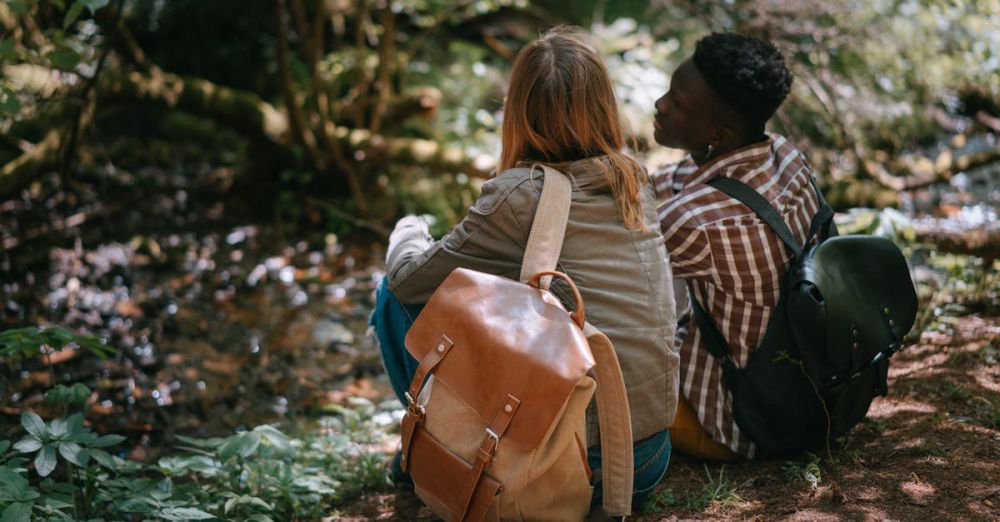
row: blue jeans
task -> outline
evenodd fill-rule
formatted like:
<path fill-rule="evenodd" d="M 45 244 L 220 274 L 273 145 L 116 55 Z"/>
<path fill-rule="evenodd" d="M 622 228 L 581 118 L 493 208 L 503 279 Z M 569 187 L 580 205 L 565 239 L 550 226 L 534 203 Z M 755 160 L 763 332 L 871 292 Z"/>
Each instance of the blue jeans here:
<path fill-rule="evenodd" d="M 400 302 L 388 288 L 387 280 L 383 279 L 376 289 L 376 304 L 368 323 L 374 327 L 384 365 L 394 392 L 402 404 L 406 403 L 404 394 L 408 389 L 419 362 L 406 351 L 404 343 L 405 335 L 424 305 L 407 305 Z M 639 506 L 648 498 L 664 476 L 668 467 L 671 449 L 668 430 L 664 430 L 634 444 L 634 460 L 633 507 Z M 593 446 L 588 449 L 588 463 L 595 474 L 601 467 L 600 446 Z M 603 498 L 599 483 L 594 490 L 592 505 L 598 505 Z"/>

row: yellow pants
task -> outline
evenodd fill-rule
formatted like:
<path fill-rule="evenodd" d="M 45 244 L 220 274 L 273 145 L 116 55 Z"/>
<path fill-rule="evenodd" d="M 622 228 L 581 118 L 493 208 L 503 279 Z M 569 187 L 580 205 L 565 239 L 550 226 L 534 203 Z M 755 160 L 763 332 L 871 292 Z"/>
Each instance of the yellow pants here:
<path fill-rule="evenodd" d="M 735 462 L 743 459 L 727 447 L 713 440 L 701 426 L 694 411 L 683 396 L 678 402 L 678 406 L 674 422 L 670 429 L 670 438 L 673 449 L 680 451 L 697 459 L 720 462 Z"/>

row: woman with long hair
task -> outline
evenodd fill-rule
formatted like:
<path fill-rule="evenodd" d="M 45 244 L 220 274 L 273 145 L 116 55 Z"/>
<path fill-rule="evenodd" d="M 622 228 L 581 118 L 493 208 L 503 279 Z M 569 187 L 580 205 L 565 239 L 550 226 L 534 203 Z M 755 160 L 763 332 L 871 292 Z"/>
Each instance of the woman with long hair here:
<path fill-rule="evenodd" d="M 676 406 L 678 383 L 677 354 L 673 346 L 674 306 L 670 266 L 658 231 L 652 187 L 644 168 L 625 153 L 626 142 L 611 81 L 601 58 L 579 30 L 557 27 L 518 51 L 504 105 L 499 174 L 483 185 L 481 195 L 464 219 L 442 239 L 434 242 L 423 219 L 412 215 L 400 220 L 392 234 L 387 254 L 387 276 L 377 291 L 376 308 L 372 319 L 390 381 L 401 401 L 418 364 L 403 347 L 404 335 L 421 307 L 453 269 L 460 267 L 517 279 L 544 180 L 539 164 L 549 165 L 568 176 L 573 186 L 569 218 L 557 268 L 574 279 L 585 301 L 588 320 L 612 340 L 620 362 L 630 403 L 635 462 L 634 503 L 641 502 L 664 476 L 671 452 L 668 431 Z M 593 469 L 601 466 L 595 419 L 588 421 L 588 462 Z M 574 303 L 566 287 L 554 282 L 551 290 L 566 303 Z M 595 488 L 595 504 L 599 498 L 599 488 Z"/>

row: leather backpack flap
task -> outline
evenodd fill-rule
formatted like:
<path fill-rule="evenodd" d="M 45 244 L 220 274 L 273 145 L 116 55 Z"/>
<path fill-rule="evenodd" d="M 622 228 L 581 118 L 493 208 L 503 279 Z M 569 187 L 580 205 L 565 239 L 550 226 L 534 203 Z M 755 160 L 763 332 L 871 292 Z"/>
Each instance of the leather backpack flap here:
<path fill-rule="evenodd" d="M 496 416 L 511 395 L 521 403 L 503 439 L 524 450 L 535 448 L 542 442 L 576 386 L 595 364 L 582 331 L 572 321 L 568 313 L 550 293 L 508 279 L 457 268 L 442 284 L 431 298 L 406 336 L 406 348 L 419 361 L 446 336 L 455 344 L 434 372 L 435 380 L 451 390 L 488 422 Z"/>
<path fill-rule="evenodd" d="M 803 269 L 803 279 L 814 284 L 823 299 L 826 313 L 826 342 L 829 360 L 839 371 L 856 370 L 868 364 L 876 354 L 888 349 L 903 338 L 913 325 L 917 308 L 917 299 L 907 265 L 900 251 L 891 241 L 880 237 L 851 235 L 830 238 L 808 253 Z"/>

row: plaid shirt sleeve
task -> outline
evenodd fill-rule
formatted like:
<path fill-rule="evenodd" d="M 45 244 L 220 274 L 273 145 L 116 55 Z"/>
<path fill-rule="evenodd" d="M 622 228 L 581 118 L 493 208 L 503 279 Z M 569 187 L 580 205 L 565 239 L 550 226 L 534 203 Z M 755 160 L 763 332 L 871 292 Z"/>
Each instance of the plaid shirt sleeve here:
<path fill-rule="evenodd" d="M 682 195 L 663 202 L 659 209 L 660 226 L 663 233 L 665 246 L 670 256 L 674 277 L 680 279 L 703 278 L 710 276 L 714 269 L 714 264 L 708 236 L 697 215 L 687 203 L 687 199 Z"/>
<path fill-rule="evenodd" d="M 674 175 L 678 168 L 679 164 L 671 164 L 652 172 L 650 176 L 653 184 L 654 193 L 657 201 L 663 201 L 673 195 L 673 189 Z"/>

